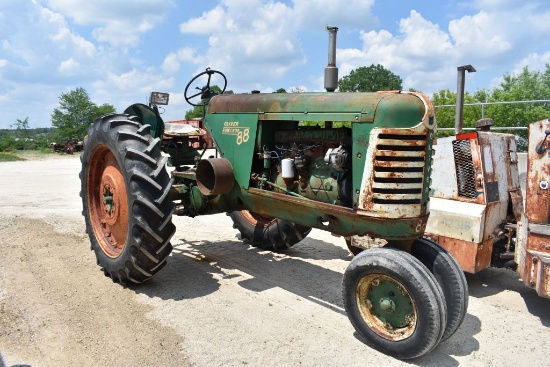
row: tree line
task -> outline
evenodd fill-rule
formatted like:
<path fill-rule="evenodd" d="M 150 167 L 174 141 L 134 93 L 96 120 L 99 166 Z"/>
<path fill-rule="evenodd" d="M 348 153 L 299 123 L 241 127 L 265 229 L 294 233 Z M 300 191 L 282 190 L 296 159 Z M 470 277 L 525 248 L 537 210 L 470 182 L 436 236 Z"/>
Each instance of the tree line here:
<path fill-rule="evenodd" d="M 19 149 L 48 149 L 51 143 L 64 143 L 70 139 L 83 139 L 86 133 L 88 128 L 95 119 L 109 113 L 115 113 L 115 107 L 106 103 L 98 105 L 92 102 L 87 92 L 84 88 L 79 87 L 66 93 L 61 93 L 59 100 L 59 107 L 55 108 L 51 115 L 51 121 L 52 129 L 33 129 L 29 128 L 28 116 L 24 119 L 17 119 L 14 124 L 10 125 L 11 130 L 0 130 L 0 151 Z"/>
<path fill-rule="evenodd" d="M 94 120 L 102 115 L 115 112 L 114 106 L 106 103 L 97 105 L 91 101 L 85 88 L 77 88 L 66 93 L 62 93 L 59 98 L 59 107 L 55 108 L 51 116 L 51 124 L 56 129 L 52 132 L 38 133 L 28 128 L 28 119 L 18 120 L 11 126 L 12 130 L 0 130 L 0 151 L 28 146 L 46 147 L 52 141 L 62 142 L 74 138 L 83 139 L 88 127 Z M 483 89 L 471 94 L 466 92 L 464 98 L 465 104 L 519 101 L 538 101 L 550 99 L 550 64 L 546 64 L 544 71 L 532 71 L 525 66 L 520 74 L 504 74 L 501 84 L 491 90 Z M 483 117 L 491 117 L 494 121 L 494 126 L 503 127 L 526 127 L 529 123 L 550 117 L 550 102 L 531 102 L 524 104 L 490 104 L 483 106 L 465 106 L 464 111 L 463 124 L 465 128 L 473 128 L 476 121 Z M 356 68 L 347 75 L 339 79 L 339 92 L 372 92 L 386 90 L 402 90 L 402 78 L 379 64 Z M 455 109 L 438 107 L 436 111 L 436 119 L 439 128 L 454 128 Z M 457 96 L 455 91 L 445 89 L 434 93 L 431 97 L 434 106 L 455 105 Z M 204 116 L 204 108 L 200 106 L 186 112 L 185 119 Z M 525 138 L 527 132 L 515 131 L 513 133 Z M 275 93 L 286 93 L 285 88 L 279 88 Z M 304 92 L 299 88 L 293 88 L 290 92 Z M 520 138 L 519 147 L 524 146 Z"/>

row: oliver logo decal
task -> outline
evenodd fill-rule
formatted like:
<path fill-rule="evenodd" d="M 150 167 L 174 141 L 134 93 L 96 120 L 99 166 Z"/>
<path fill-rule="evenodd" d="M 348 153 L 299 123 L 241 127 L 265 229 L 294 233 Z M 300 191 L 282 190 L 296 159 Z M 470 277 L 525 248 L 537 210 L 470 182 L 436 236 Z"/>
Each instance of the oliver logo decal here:
<path fill-rule="evenodd" d="M 236 135 L 236 141 L 237 145 L 245 143 L 249 140 L 249 135 L 250 127 L 243 127 L 239 126 L 239 121 L 226 121 L 222 130 L 222 134 L 227 135 Z"/>

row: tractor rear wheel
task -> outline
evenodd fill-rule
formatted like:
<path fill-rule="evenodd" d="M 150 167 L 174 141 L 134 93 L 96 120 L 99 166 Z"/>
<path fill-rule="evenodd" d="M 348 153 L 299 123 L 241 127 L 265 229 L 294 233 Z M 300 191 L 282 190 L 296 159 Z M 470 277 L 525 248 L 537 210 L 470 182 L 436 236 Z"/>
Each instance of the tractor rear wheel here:
<path fill-rule="evenodd" d="M 435 277 L 443 292 L 447 309 L 447 324 L 442 339 L 444 341 L 454 334 L 462 323 L 467 312 L 469 296 L 467 280 L 460 266 L 454 258 L 442 247 L 433 241 L 426 238 L 419 238 L 413 244 L 411 254 L 422 262 Z"/>
<path fill-rule="evenodd" d="M 368 345 L 382 352 L 401 359 L 415 358 L 427 353 L 437 346 L 441 339 L 446 322 L 446 307 L 442 292 L 434 277 L 420 261 L 404 251 L 387 248 L 374 248 L 363 251 L 353 258 L 344 274 L 342 288 L 344 305 L 349 319 L 356 330 L 364 339 Z"/>
<path fill-rule="evenodd" d="M 288 221 L 248 211 L 247 209 L 240 211 L 234 211 L 227 214 L 233 221 L 233 227 L 240 232 L 242 240 L 255 247 L 267 250 L 276 251 L 286 250 L 302 240 L 309 234 L 311 228 L 307 227 Z"/>
<path fill-rule="evenodd" d="M 82 203 L 87 232 L 98 263 L 106 275 L 116 282 L 125 284 L 131 282 L 138 283 L 148 280 L 166 264 L 166 260 L 172 249 L 170 240 L 176 230 L 171 220 L 174 207 L 169 195 L 172 182 L 165 168 L 166 159 L 161 156 L 159 148 L 159 139 L 152 139 L 149 125 L 141 125 L 136 117 L 119 114 L 113 114 L 97 119 L 89 129 L 81 156 L 82 170 L 80 174 Z"/>

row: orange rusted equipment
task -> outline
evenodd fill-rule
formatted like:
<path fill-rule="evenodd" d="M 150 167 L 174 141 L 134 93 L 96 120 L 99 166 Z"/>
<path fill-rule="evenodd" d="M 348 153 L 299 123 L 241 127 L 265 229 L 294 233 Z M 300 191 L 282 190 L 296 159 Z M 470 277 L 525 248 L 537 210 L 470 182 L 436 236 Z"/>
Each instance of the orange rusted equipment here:
<path fill-rule="evenodd" d="M 510 248 L 513 229 L 504 224 L 517 222 L 523 210 L 522 197 L 517 166 L 518 162 L 514 135 L 477 131 L 439 139 L 434 147 L 434 169 L 432 177 L 430 209 L 431 215 L 426 229 L 427 235 L 451 252 L 465 271 L 475 273 L 490 266 L 512 266 L 514 255 Z"/>
<path fill-rule="evenodd" d="M 526 285 L 536 290 L 539 295 L 550 298 L 550 160 L 550 140 L 548 136 L 550 132 L 550 123 L 548 119 L 529 124 L 529 148 L 527 162 L 525 213 L 518 225 L 517 245 L 515 257 L 521 277 Z"/>
<path fill-rule="evenodd" d="M 478 131 L 459 133 L 455 136 L 437 139 L 434 145 L 434 159 L 430 197 L 430 217 L 427 224 L 425 236 L 437 242 L 451 253 L 465 272 L 475 273 L 492 266 L 517 270 L 526 285 L 536 290 L 539 295 L 550 298 L 550 158 L 549 119 L 530 123 L 525 195 L 523 192 L 518 168 L 520 160 L 514 135 L 491 132 L 492 119 L 485 118 L 476 123 Z M 463 130 L 459 123 L 457 131 Z"/>

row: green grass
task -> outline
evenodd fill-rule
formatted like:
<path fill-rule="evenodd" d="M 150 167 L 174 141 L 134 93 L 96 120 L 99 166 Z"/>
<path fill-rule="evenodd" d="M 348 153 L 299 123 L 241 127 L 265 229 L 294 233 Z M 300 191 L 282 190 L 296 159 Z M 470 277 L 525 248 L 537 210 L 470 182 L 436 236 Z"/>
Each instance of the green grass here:
<path fill-rule="evenodd" d="M 44 158 L 49 155 L 58 154 L 53 152 L 48 148 L 42 148 L 44 149 L 30 150 L 9 150 L 4 152 L 0 152 L 0 162 L 17 161 L 21 161 L 37 159 Z"/>
<path fill-rule="evenodd" d="M 19 161 L 26 160 L 20 157 L 19 157 L 12 152 L 8 152 L 4 153 L 0 152 L 0 162 Z"/>

